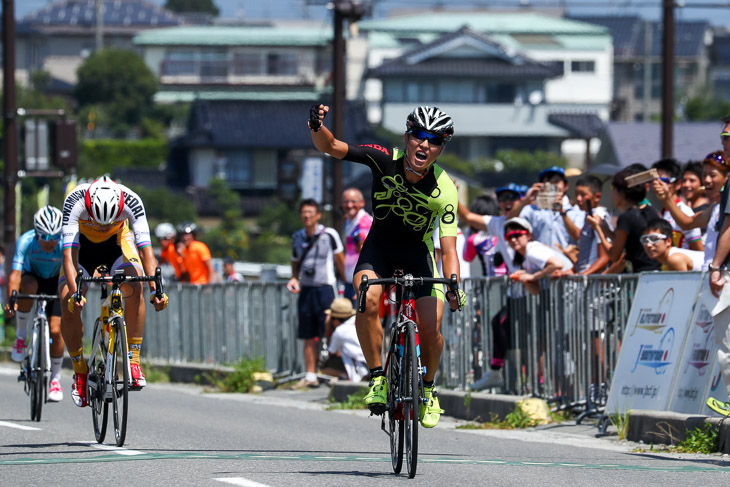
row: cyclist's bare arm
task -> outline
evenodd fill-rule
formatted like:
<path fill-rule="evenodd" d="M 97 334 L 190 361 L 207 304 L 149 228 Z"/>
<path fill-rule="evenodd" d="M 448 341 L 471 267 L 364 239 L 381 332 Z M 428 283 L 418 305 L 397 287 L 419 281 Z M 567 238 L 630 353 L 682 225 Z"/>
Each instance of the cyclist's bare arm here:
<path fill-rule="evenodd" d="M 67 286 L 71 294 L 74 294 L 78 291 L 76 287 L 76 281 L 78 265 L 78 259 L 79 249 L 74 247 L 68 247 L 63 250 L 63 268 Z"/>
<path fill-rule="evenodd" d="M 456 237 L 441 237 L 440 241 L 442 252 L 442 263 L 444 276 L 451 276 L 452 274 L 456 274 L 458 280 L 460 278 L 459 273 L 460 269 L 458 257 L 458 253 L 456 247 Z M 458 310 L 458 296 L 449 293 L 449 305 L 452 311 Z"/>
<path fill-rule="evenodd" d="M 8 318 L 13 316 L 17 307 L 17 303 L 11 309 L 9 301 L 12 295 L 13 291 L 19 292 L 21 279 L 22 277 L 22 272 L 17 270 L 13 270 L 10 275 L 8 279 L 7 290 L 7 294 L 8 300 L 6 300 L 5 308 L 5 312 Z"/>
<path fill-rule="evenodd" d="M 337 159 L 342 159 L 347 155 L 348 149 L 348 144 L 335 138 L 331 132 L 325 127 L 323 123 L 325 116 L 329 110 L 329 106 L 320 105 L 319 116 L 319 120 L 321 125 L 317 131 L 313 129 L 310 130 L 313 142 L 316 148 L 320 151 L 328 154 Z"/>

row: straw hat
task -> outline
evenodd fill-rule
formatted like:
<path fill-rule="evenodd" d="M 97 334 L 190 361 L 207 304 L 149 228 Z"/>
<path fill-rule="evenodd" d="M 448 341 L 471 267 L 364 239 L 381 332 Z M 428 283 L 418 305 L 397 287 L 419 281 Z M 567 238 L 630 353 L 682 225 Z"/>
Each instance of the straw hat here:
<path fill-rule="evenodd" d="M 351 317 L 355 314 L 355 310 L 350 299 L 344 298 L 337 298 L 331 303 L 331 308 L 325 311 L 325 313 L 333 318 L 345 320 Z"/>

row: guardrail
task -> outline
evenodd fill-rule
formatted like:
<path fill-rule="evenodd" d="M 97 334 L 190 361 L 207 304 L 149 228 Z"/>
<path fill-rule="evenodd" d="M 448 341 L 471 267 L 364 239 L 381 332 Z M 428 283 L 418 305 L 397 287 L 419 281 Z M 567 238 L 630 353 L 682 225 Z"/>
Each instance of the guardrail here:
<path fill-rule="evenodd" d="M 474 278 L 464 280 L 463 285 L 468 297 L 467 307 L 460 313 L 445 312 L 442 327 L 445 345 L 437 381 L 442 387 L 465 390 L 489 368 L 494 340 L 491 321 L 504 306 L 508 309 L 510 339 L 504 368 L 505 388 L 508 393 L 540 396 L 562 407 L 585 407 L 586 411 L 604 402 L 615 365 L 638 276 L 571 276 L 545 282 L 539 296 L 526 295 L 522 285 L 513 283 L 507 278 Z M 236 362 L 242 357 L 264 357 L 267 368 L 282 376 L 304 372 L 303 348 L 297 338 L 296 296 L 287 291 L 284 282 L 252 282 L 203 285 L 175 284 L 165 287 L 171 301 L 166 311 L 157 314 L 148 306 L 143 358 L 179 363 L 223 364 Z M 83 316 L 88 334 L 99 311 L 98 289 L 92 288 Z"/>

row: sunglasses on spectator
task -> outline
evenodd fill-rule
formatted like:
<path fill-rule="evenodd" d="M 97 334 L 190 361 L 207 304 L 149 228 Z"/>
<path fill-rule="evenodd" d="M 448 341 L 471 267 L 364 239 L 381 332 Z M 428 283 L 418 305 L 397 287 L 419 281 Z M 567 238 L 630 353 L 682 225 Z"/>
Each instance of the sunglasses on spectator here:
<path fill-rule="evenodd" d="M 676 180 L 676 178 L 672 177 L 659 177 L 658 179 L 663 182 L 667 184 L 670 184 L 675 182 Z"/>
<path fill-rule="evenodd" d="M 639 238 L 642 245 L 647 245 L 651 244 L 653 245 L 661 241 L 665 240 L 670 237 L 663 234 L 657 233 L 653 233 L 649 234 L 643 235 Z"/>
<path fill-rule="evenodd" d="M 520 195 L 511 191 L 501 191 L 497 196 L 497 201 L 500 202 L 514 201 L 520 199 Z"/>
<path fill-rule="evenodd" d="M 61 238 L 61 234 L 50 235 L 37 232 L 36 233 L 37 238 L 41 241 L 49 242 L 50 241 L 58 242 Z"/>
<path fill-rule="evenodd" d="M 721 165 L 725 167 L 730 167 L 730 165 L 726 159 L 721 151 L 715 151 L 715 152 L 708 154 L 705 158 L 703 162 L 713 162 Z"/>
<path fill-rule="evenodd" d="M 428 132 L 418 129 L 414 129 L 408 132 L 411 136 L 420 141 L 428 140 L 430 145 L 439 146 L 443 145 L 444 141 L 444 138 L 438 135 L 432 134 Z"/>
<path fill-rule="evenodd" d="M 721 136 L 722 141 L 726 141 L 730 140 L 730 132 L 723 132 L 722 131 Z"/>
<path fill-rule="evenodd" d="M 514 238 L 519 238 L 520 236 L 527 235 L 529 232 L 526 230 L 515 230 L 513 231 L 507 232 L 505 235 L 505 240 L 510 240 Z"/>

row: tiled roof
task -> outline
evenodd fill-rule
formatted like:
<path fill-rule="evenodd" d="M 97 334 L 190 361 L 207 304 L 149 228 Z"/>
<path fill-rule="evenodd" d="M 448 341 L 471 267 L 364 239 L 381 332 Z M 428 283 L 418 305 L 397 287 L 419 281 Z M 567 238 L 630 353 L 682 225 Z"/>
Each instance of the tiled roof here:
<path fill-rule="evenodd" d="M 636 57 L 645 55 L 645 38 L 647 25 L 651 30 L 651 47 L 650 51 L 652 56 L 660 56 L 662 52 L 663 23 L 659 22 L 648 22 L 637 16 L 573 16 L 572 19 L 605 27 L 609 29 L 614 41 L 614 54 L 616 58 L 629 57 Z M 675 56 L 680 57 L 693 57 L 701 54 L 705 46 L 705 35 L 710 26 L 708 22 L 700 21 L 676 21 L 675 26 Z"/>
<path fill-rule="evenodd" d="M 600 136 L 605 127 L 604 122 L 594 113 L 562 112 L 553 112 L 548 115 L 548 122 L 549 122 L 570 132 L 572 137 L 586 139 Z"/>
<path fill-rule="evenodd" d="M 191 112 L 187 135 L 176 143 L 190 147 L 245 148 L 273 148 L 288 149 L 313 147 L 310 132 L 305 124 L 312 102 L 280 102 L 220 101 L 201 100 L 194 103 Z M 373 140 L 363 107 L 355 104 L 348 104 L 345 113 L 345 140 L 362 143 Z M 329 116 L 326 122 L 331 124 L 333 120 Z"/>
<path fill-rule="evenodd" d="M 606 162 L 613 163 L 623 167 L 638 162 L 648 165 L 660 159 L 661 127 L 660 123 L 630 123 L 608 122 L 600 153 L 604 151 L 603 144 L 610 145 L 615 155 L 615 160 Z M 674 136 L 673 145 L 674 158 L 683 163 L 690 160 L 701 161 L 709 152 L 722 149 L 719 135 L 721 126 L 719 122 L 696 122 L 694 123 L 675 123 L 673 132 Z"/>
<path fill-rule="evenodd" d="M 104 26 L 139 28 L 174 26 L 180 24 L 179 18 L 173 13 L 144 0 L 103 0 L 104 18 Z M 96 25 L 96 19 L 95 0 L 63 0 L 49 4 L 45 7 L 29 14 L 21 19 L 19 23 L 57 27 L 92 27 Z"/>
<path fill-rule="evenodd" d="M 409 76 L 475 76 L 493 78 L 533 78 L 544 79 L 562 75 L 562 69 L 540 63 L 509 47 L 505 47 L 488 36 L 474 31 L 466 26 L 457 31 L 445 35 L 428 44 L 419 46 L 385 63 L 368 73 L 372 77 Z M 447 57 L 450 50 L 460 47 L 465 44 L 484 53 L 483 57 Z"/>
<path fill-rule="evenodd" d="M 134 43 L 138 45 L 222 45 L 229 46 L 236 45 L 259 46 L 322 46 L 328 44 L 332 37 L 331 29 L 314 29 L 289 27 L 285 28 L 253 26 L 183 26 L 173 28 L 146 30 L 135 36 Z"/>

